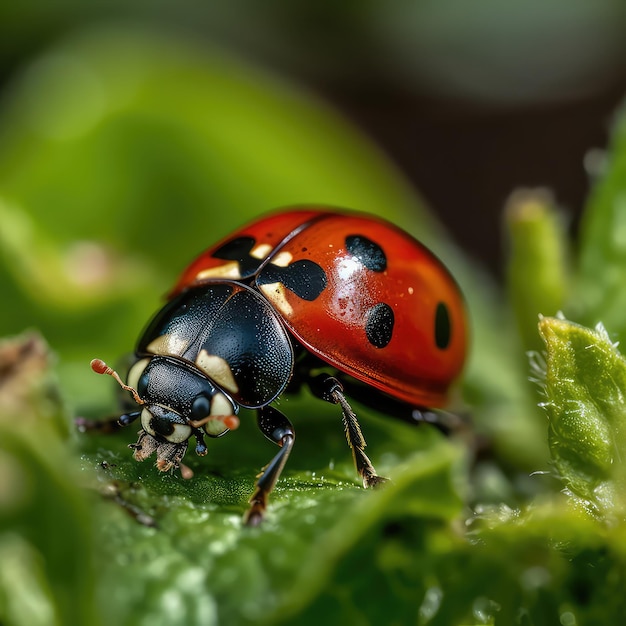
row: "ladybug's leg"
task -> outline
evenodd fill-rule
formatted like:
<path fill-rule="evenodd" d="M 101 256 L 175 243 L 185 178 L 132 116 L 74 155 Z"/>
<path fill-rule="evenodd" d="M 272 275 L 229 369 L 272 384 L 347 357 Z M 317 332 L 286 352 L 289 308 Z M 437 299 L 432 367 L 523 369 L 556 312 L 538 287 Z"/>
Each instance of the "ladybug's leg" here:
<path fill-rule="evenodd" d="M 122 427 L 129 425 L 141 415 L 141 411 L 136 411 L 123 414 L 117 417 L 100 420 L 91 420 L 80 417 L 77 417 L 74 422 L 79 431 L 84 433 L 89 432 L 108 434 L 115 433 Z"/>
<path fill-rule="evenodd" d="M 262 433 L 269 439 L 282 448 L 264 469 L 258 478 L 255 490 L 250 500 L 250 507 L 245 516 L 246 525 L 255 526 L 260 523 L 264 515 L 267 505 L 268 496 L 273 489 L 284 467 L 293 446 L 295 438 L 294 428 L 286 416 L 272 406 L 264 406 L 257 411 L 257 423 Z"/>
<path fill-rule="evenodd" d="M 348 444 L 351 448 L 356 469 L 363 482 L 364 487 L 374 487 L 388 480 L 379 476 L 365 452 L 366 443 L 356 416 L 344 394 L 342 384 L 334 377 L 327 375 L 321 375 L 309 381 L 313 393 L 324 400 L 341 406 L 344 428 Z"/>

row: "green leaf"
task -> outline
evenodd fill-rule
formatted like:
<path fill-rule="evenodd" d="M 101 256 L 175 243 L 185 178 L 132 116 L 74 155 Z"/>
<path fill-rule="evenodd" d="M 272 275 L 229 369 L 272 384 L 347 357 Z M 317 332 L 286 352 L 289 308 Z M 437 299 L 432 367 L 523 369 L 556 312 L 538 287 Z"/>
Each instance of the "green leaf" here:
<path fill-rule="evenodd" d="M 625 502 L 626 466 L 622 452 L 626 446 L 626 409 L 624 401 L 626 390 L 626 362 L 601 324 L 592 330 L 559 318 L 543 318 L 538 327 L 546 345 L 545 406 L 550 422 L 549 441 L 553 461 L 560 476 L 575 499 L 586 509 L 595 515 L 609 518 L 623 515 Z"/>
<path fill-rule="evenodd" d="M 484 509 L 472 519 L 469 536 L 472 545 L 460 546 L 440 565 L 444 580 L 455 583 L 453 587 L 445 589 L 449 592 L 448 602 L 444 602 L 433 623 L 442 625 L 452 623 L 485 623 L 506 624 L 534 624 L 540 626 L 562 623 L 581 624 L 619 623 L 626 607 L 626 600 L 621 590 L 625 581 L 626 555 L 623 549 L 625 527 L 623 523 L 608 526 L 567 503 L 562 495 L 556 494 L 548 498 L 536 499 L 530 506 L 515 510 L 500 506 Z M 476 622 L 452 621 L 446 618 L 459 614 L 450 609 L 455 597 L 463 603 L 468 603 Z"/>
<path fill-rule="evenodd" d="M 408 457 L 398 466 L 386 467 L 393 482 L 376 492 L 367 492 L 328 469 L 310 473 L 288 470 L 274 497 L 268 519 L 260 530 L 241 527 L 241 514 L 245 506 L 245 490 L 240 490 L 229 507 L 214 501 L 216 477 L 201 474 L 195 479 L 208 485 L 204 495 L 192 485 L 184 496 L 171 496 L 176 481 L 153 477 L 146 471 L 139 490 L 153 491 L 151 498 L 137 493 L 137 486 L 123 494 L 135 503 L 149 502 L 159 528 L 142 528 L 119 509 L 101 510 L 106 521 L 100 559 L 101 604 L 109 621 L 126 625 L 144 621 L 159 624 L 218 623 L 240 624 L 263 623 L 315 623 L 324 614 L 331 624 L 341 624 L 354 617 L 355 606 L 372 618 L 402 619 L 415 603 L 415 599 L 390 608 L 380 604 L 378 594 L 393 593 L 404 585 L 402 572 L 419 573 L 402 549 L 421 527 L 445 535 L 445 528 L 460 512 L 459 483 L 462 469 L 460 451 L 441 440 L 430 440 L 430 447 Z M 117 586 L 120 603 L 112 607 L 108 589 Z M 362 560 L 361 571 L 345 577 L 345 571 Z M 251 490 L 251 479 L 227 478 Z M 406 426 L 400 429 L 403 440 L 415 440 Z M 328 613 L 328 606 L 343 597 L 335 613 Z"/>

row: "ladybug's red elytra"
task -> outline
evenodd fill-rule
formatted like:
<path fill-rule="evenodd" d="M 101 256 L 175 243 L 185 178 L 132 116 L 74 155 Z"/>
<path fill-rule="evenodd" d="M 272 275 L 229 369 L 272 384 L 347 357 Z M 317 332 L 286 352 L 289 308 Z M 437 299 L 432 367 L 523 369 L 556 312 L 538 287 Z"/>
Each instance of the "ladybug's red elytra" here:
<path fill-rule="evenodd" d="M 132 446 L 136 460 L 143 460 L 155 453 L 159 469 L 166 471 L 180 466 L 192 436 L 199 456 L 207 453 L 204 435 L 217 438 L 236 426 L 239 407 L 256 409 L 259 430 L 281 448 L 257 480 L 245 522 L 255 525 L 264 517 L 268 496 L 281 473 L 294 442 L 295 432 L 290 420 L 271 404 L 289 387 L 290 392 L 306 383 L 317 397 L 340 406 L 347 439 L 365 488 L 382 482 L 364 451 L 365 443 L 358 421 L 345 396 L 346 390 L 364 404 L 381 408 L 391 415 L 409 415 L 445 405 L 448 388 L 462 370 L 466 348 L 466 323 L 463 299 L 457 285 L 442 263 L 417 240 L 385 220 L 367 215 L 314 207 L 284 210 L 258 219 L 205 251 L 191 263 L 173 289 L 165 306 L 156 314 L 139 340 L 125 386 L 140 407 L 119 417 L 124 426 L 139 418 L 142 426 L 137 443 Z M 112 373 L 100 360 L 92 367 L 99 373 Z"/>

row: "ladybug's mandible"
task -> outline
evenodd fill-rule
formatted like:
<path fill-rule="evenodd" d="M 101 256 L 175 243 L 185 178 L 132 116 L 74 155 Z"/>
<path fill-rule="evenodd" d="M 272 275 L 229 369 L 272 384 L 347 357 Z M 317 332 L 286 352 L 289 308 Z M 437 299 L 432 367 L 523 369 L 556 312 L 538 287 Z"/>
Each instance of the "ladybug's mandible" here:
<path fill-rule="evenodd" d="M 165 306 L 156 314 L 141 337 L 124 387 L 130 391 L 140 408 L 119 417 L 123 426 L 140 417 L 142 429 L 133 447 L 137 461 L 156 454 L 158 468 L 164 472 L 180 465 L 192 436 L 197 454 L 207 454 L 204 434 L 217 438 L 236 426 L 239 407 L 256 409 L 259 430 L 281 448 L 258 479 L 245 521 L 252 525 L 262 520 L 269 495 L 281 473 L 294 442 L 295 432 L 291 422 L 271 404 L 286 390 L 307 384 L 316 396 L 341 407 L 346 437 L 365 488 L 382 482 L 365 453 L 365 439 L 343 390 L 351 391 L 359 401 L 394 414 L 418 414 L 420 409 L 443 407 L 448 387 L 462 369 L 466 346 L 466 325 L 463 301 L 457 285 L 440 261 L 414 238 L 384 220 L 360 214 L 312 208 L 286 210 L 259 219 L 211 247 L 191 263 L 173 289 Z M 114 373 L 99 360 L 91 365 L 99 373 Z"/>

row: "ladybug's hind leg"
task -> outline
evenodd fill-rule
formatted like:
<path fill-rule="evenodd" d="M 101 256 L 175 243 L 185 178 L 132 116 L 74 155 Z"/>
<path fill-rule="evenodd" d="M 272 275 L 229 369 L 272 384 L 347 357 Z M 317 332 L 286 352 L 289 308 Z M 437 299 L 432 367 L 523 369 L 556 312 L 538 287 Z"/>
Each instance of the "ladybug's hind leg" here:
<path fill-rule="evenodd" d="M 314 394 L 324 400 L 341 406 L 343 423 L 347 441 L 351 449 L 356 469 L 363 482 L 365 488 L 378 486 L 388 480 L 378 475 L 373 465 L 365 452 L 366 443 L 356 416 L 345 396 L 342 384 L 334 377 L 323 374 L 316 377 L 310 381 L 310 386 Z"/>
<path fill-rule="evenodd" d="M 282 472 L 292 448 L 295 438 L 294 428 L 286 416 L 272 406 L 265 406 L 257 410 L 257 423 L 262 433 L 270 440 L 279 445 L 281 449 L 264 469 L 257 479 L 255 491 L 250 499 L 250 507 L 244 518 L 246 525 L 255 526 L 262 521 L 267 505 L 268 498 Z"/>

